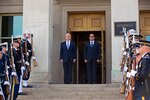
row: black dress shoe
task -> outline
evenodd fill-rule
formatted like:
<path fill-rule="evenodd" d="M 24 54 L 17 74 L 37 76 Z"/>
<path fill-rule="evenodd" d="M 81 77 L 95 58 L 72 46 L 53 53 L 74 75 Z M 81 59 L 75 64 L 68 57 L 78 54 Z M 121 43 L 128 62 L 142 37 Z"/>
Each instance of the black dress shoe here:
<path fill-rule="evenodd" d="M 18 93 L 18 95 L 27 95 L 27 94 L 23 92 L 19 92 L 21 93 Z"/>
<path fill-rule="evenodd" d="M 33 86 L 31 85 L 26 85 L 28 86 L 23 86 L 23 88 L 33 88 Z"/>

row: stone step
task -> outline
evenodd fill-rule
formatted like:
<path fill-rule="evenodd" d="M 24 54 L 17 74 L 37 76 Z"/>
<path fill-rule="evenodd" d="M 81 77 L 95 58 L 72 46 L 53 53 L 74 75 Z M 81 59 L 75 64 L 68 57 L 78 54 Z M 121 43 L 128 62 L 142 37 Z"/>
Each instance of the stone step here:
<path fill-rule="evenodd" d="M 67 85 L 63 84 L 56 84 L 38 83 L 34 83 L 33 86 L 35 88 L 32 88 L 24 89 L 24 93 L 25 92 L 29 95 L 20 96 L 19 95 L 18 100 L 124 100 L 125 98 L 125 96 L 119 94 L 119 88 L 118 86 L 114 86 L 110 84 L 92 84 L 94 85 L 88 84 L 71 84 Z"/>

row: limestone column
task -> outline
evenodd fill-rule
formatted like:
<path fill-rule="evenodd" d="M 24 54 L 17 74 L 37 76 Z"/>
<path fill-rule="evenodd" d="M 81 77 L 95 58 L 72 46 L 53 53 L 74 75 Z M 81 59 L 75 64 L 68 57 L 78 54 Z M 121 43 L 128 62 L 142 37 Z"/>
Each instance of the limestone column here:
<path fill-rule="evenodd" d="M 0 16 L 0 37 L 2 37 L 2 16 Z M 2 41 L 0 38 L 0 43 Z"/>
<path fill-rule="evenodd" d="M 35 53 L 38 63 L 38 67 L 32 67 L 31 79 L 29 80 L 32 82 L 48 82 L 48 73 L 50 69 L 52 61 L 51 60 L 53 59 L 51 59 L 53 39 L 53 19 L 52 15 L 53 9 L 53 0 L 24 0 L 23 3 L 23 31 L 26 32 L 26 31 L 30 32 L 34 34 L 34 43 Z M 49 79 L 51 79 L 50 77 Z"/>
<path fill-rule="evenodd" d="M 121 56 L 122 50 L 121 50 L 123 46 L 123 36 L 115 36 L 114 29 L 114 22 L 122 22 L 135 21 L 136 23 L 136 28 L 138 33 L 139 31 L 139 13 L 138 0 L 111 0 L 111 34 L 112 40 L 111 38 L 112 42 L 112 63 L 111 80 L 112 84 L 114 82 L 120 82 L 121 80 L 121 76 L 122 76 L 120 72 L 120 65 L 119 65 L 121 60 Z"/>

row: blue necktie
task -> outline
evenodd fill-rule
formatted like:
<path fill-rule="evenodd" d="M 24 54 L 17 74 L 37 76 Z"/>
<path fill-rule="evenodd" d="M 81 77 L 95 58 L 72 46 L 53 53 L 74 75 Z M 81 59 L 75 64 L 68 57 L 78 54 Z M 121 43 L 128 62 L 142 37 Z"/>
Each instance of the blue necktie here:
<path fill-rule="evenodd" d="M 92 42 L 91 40 L 90 45 L 92 48 L 94 44 L 93 45 L 93 41 Z"/>
<path fill-rule="evenodd" d="M 67 49 L 69 49 L 70 45 L 68 40 L 66 44 L 67 45 Z"/>

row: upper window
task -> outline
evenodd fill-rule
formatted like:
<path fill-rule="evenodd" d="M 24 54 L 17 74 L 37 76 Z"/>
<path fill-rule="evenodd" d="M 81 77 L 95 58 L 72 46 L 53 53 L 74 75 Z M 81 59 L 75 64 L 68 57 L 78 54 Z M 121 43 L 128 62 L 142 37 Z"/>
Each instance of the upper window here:
<path fill-rule="evenodd" d="M 11 39 L 9 38 L 13 35 L 15 37 L 19 35 L 22 35 L 22 31 L 23 17 L 21 16 L 2 16 L 2 33 L 1 31 L 2 35 L 1 33 L 2 41 L 3 42 L 10 42 Z"/>

